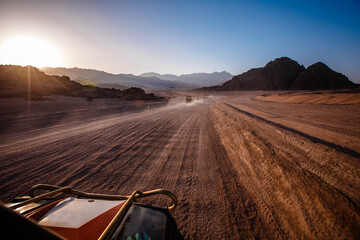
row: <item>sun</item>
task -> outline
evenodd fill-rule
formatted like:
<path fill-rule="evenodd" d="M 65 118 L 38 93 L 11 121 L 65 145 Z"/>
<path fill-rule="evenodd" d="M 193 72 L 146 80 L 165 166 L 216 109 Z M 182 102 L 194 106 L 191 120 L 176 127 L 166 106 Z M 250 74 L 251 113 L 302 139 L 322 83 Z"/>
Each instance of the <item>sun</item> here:
<path fill-rule="evenodd" d="M 37 67 L 58 67 L 62 66 L 61 56 L 56 48 L 46 41 L 42 39 L 30 36 L 16 36 L 6 39 L 1 45 L 1 49 L 0 58 L 2 64 L 7 64 L 20 65 L 24 66 L 29 65 Z"/>

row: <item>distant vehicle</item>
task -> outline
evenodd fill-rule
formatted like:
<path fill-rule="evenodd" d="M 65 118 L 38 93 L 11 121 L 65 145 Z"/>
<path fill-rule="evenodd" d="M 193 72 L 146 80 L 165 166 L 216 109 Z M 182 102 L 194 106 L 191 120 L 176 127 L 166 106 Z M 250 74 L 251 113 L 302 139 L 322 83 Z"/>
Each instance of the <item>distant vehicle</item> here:
<path fill-rule="evenodd" d="M 10 239 L 101 239 L 116 240 L 121 239 L 130 240 L 141 239 L 145 240 L 152 239 L 183 239 L 178 230 L 176 224 L 169 211 L 174 210 L 177 205 L 177 199 L 175 195 L 168 191 L 163 189 L 159 189 L 143 192 L 136 190 L 130 196 L 100 194 L 84 192 L 67 187 L 62 187 L 44 184 L 34 185 L 30 190 L 29 196 L 19 197 L 4 205 L 0 205 L 0 213 L 2 224 L 2 234 Z M 173 201 L 172 205 L 168 207 L 158 206 L 134 202 L 140 198 L 144 198 L 153 195 L 166 195 Z M 34 192 L 38 190 L 45 191 L 51 191 L 41 195 L 35 196 Z"/>
<path fill-rule="evenodd" d="M 185 102 L 188 103 L 192 102 L 192 97 L 190 96 L 186 96 Z"/>

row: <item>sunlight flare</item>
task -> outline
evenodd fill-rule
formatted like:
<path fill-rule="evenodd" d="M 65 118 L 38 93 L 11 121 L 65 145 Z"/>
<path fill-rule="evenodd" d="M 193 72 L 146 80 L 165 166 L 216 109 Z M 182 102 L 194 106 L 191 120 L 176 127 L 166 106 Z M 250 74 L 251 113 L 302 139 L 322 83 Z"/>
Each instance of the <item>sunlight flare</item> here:
<path fill-rule="evenodd" d="M 61 56 L 57 49 L 52 45 L 48 42 L 43 39 L 38 38 L 30 36 L 14 36 L 16 37 L 9 38 L 2 42 L 1 47 L 1 62 L 6 64 L 23 65 L 21 66 L 31 65 L 37 67 L 42 67 L 46 66 L 53 67 L 57 67 L 62 66 L 62 61 Z"/>

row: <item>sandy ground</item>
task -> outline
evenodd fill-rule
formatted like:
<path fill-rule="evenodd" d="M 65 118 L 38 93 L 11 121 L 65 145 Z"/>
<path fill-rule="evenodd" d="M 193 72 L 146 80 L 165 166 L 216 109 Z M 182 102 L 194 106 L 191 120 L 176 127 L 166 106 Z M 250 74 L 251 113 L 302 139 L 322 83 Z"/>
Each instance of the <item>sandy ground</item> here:
<path fill-rule="evenodd" d="M 97 99 L 90 103 L 69 98 L 54 99 L 50 101 L 31 103 L 30 107 L 23 100 L 0 100 L 1 123 L 0 134 L 0 199 L 5 202 L 16 196 L 23 195 L 30 186 L 39 183 L 70 185 L 81 190 L 114 194 L 130 194 L 134 189 L 144 190 L 164 188 L 175 193 L 179 200 L 179 206 L 173 213 L 181 233 L 187 239 L 360 239 L 360 106 L 356 104 L 332 105 L 301 103 L 287 103 L 260 101 L 256 98 L 265 92 L 209 93 L 165 92 L 161 94 L 172 97 L 169 103 L 125 103 Z M 184 104 L 185 95 L 192 95 L 194 100 L 191 104 Z M 169 203 L 162 199 L 151 199 L 163 204 Z"/>
<path fill-rule="evenodd" d="M 360 104 L 360 88 L 353 90 L 342 90 L 318 91 L 310 92 L 306 91 L 290 92 L 286 92 L 279 94 L 265 94 L 261 96 L 256 97 L 256 99 L 264 101 L 282 102 L 295 103 L 307 103 L 330 104 Z M 349 92 L 353 92 L 350 95 Z"/>

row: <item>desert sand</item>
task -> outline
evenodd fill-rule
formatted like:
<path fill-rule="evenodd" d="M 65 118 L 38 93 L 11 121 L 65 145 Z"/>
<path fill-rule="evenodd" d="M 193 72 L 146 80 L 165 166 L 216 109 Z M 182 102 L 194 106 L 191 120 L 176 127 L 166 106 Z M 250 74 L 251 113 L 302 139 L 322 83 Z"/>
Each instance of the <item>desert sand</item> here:
<path fill-rule="evenodd" d="M 184 239 L 360 239 L 360 104 L 328 104 L 263 101 L 258 98 L 265 92 L 164 92 L 162 96 L 171 96 L 169 103 L 133 102 L 119 102 L 115 100 L 95 99 L 91 102 L 68 97 L 28 103 L 21 99 L 0 99 L 1 124 L 0 133 L 0 200 L 5 202 L 23 194 L 34 184 L 45 183 L 64 186 L 69 185 L 84 191 L 114 194 L 128 194 L 136 189 L 145 190 L 164 188 L 175 193 L 179 200 L 179 207 L 172 213 Z M 185 95 L 193 95 L 193 102 L 185 104 Z M 161 204 L 167 204 L 167 199 L 150 199 Z"/>
<path fill-rule="evenodd" d="M 307 103 L 330 104 L 360 104 L 360 88 L 352 90 L 346 90 L 314 91 L 310 91 L 286 92 L 278 94 L 266 94 L 256 97 L 256 99 L 266 101 L 280 102 L 297 103 Z"/>

